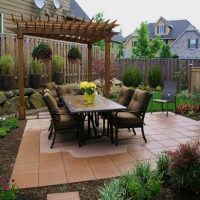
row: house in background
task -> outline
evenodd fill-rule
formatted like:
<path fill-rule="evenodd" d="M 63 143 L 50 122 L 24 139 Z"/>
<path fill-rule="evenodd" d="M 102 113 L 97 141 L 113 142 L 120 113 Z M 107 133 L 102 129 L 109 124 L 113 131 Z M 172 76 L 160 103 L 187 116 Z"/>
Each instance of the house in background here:
<path fill-rule="evenodd" d="M 167 21 L 164 17 L 160 17 L 158 21 L 155 23 L 149 23 L 148 25 L 149 37 L 151 39 L 155 39 L 158 34 L 162 40 L 167 44 L 170 46 L 172 52 L 177 55 L 181 58 L 200 58 L 200 47 L 199 43 L 200 39 L 200 34 L 199 32 L 189 21 L 185 20 L 175 20 Z M 125 38 L 125 54 L 126 58 L 131 56 L 132 48 L 136 45 L 137 41 L 137 34 L 135 30 L 134 33 L 131 34 Z"/>

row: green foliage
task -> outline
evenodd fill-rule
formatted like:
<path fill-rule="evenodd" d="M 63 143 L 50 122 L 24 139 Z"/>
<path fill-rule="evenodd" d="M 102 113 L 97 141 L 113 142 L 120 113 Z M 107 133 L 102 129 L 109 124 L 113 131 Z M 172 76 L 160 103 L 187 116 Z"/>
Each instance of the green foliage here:
<path fill-rule="evenodd" d="M 169 46 L 170 45 L 164 44 L 161 49 L 160 56 L 162 58 L 171 58 L 172 57 L 172 53 Z"/>
<path fill-rule="evenodd" d="M 11 184 L 10 182 L 9 184 L 9 179 L 8 181 L 5 177 L 0 183 L 0 199 L 3 200 L 14 200 L 16 199 L 16 195 L 19 191 L 13 179 Z"/>
<path fill-rule="evenodd" d="M 137 66 L 133 67 L 129 67 L 127 68 L 123 71 L 122 80 L 124 85 L 128 87 L 132 87 L 130 86 L 136 87 L 140 84 L 141 84 L 143 76 L 142 77 L 142 72 L 140 70 Z"/>
<path fill-rule="evenodd" d="M 0 127 L 0 138 L 3 137 L 5 137 L 7 134 L 7 132 L 5 128 L 4 127 Z"/>
<path fill-rule="evenodd" d="M 161 71 L 159 67 L 154 67 L 156 66 L 152 67 L 153 68 L 149 69 L 148 74 L 148 81 L 150 86 L 154 88 L 155 88 L 160 85 L 162 85 L 162 80 Z"/>
<path fill-rule="evenodd" d="M 120 182 L 121 182 L 120 179 L 114 179 L 114 180 L 108 183 L 105 183 L 104 186 L 99 188 L 100 195 L 100 199 L 103 200 L 124 200 L 125 191 L 123 187 L 122 189 Z"/>
<path fill-rule="evenodd" d="M 42 70 L 42 63 L 38 60 L 34 60 L 32 59 L 29 64 L 30 64 L 30 70 L 32 74 L 40 74 Z"/>
<path fill-rule="evenodd" d="M 159 155 L 156 161 L 157 167 L 157 172 L 159 176 L 161 176 L 163 181 L 167 182 L 169 178 L 169 164 L 170 160 L 169 156 L 165 153 L 163 153 Z"/>
<path fill-rule="evenodd" d="M 133 47 L 132 56 L 138 58 L 151 58 L 155 57 L 157 53 L 161 48 L 163 43 L 159 36 L 155 39 L 150 41 L 149 38 L 148 27 L 147 22 L 142 22 L 139 29 L 136 30 L 138 35 L 137 38 L 137 43 L 135 47 Z"/>
<path fill-rule="evenodd" d="M 151 200 L 156 199 L 161 189 L 162 185 L 161 176 L 155 176 L 157 175 L 151 168 L 151 167 L 150 163 L 146 162 L 147 163 L 138 163 L 133 173 L 134 173 L 134 177 L 133 175 L 127 185 L 128 194 L 129 193 L 131 198 L 135 200 Z"/>
<path fill-rule="evenodd" d="M 172 183 L 179 189 L 191 192 L 194 194 L 200 194 L 200 143 L 198 142 L 196 143 L 191 143 L 181 144 L 177 150 L 168 152 L 168 153 L 170 157 L 170 162 L 169 167 L 171 178 Z"/>
<path fill-rule="evenodd" d="M 68 54 L 68 59 L 71 60 L 75 60 L 83 58 L 82 57 L 82 55 L 78 47 L 74 46 L 72 46 L 69 51 Z"/>
<path fill-rule="evenodd" d="M 12 72 L 14 65 L 14 60 L 12 56 L 10 55 L 4 55 L 6 56 L 2 56 L 0 59 L 0 63 L 2 76 L 3 75 L 11 75 L 12 73 Z"/>
<path fill-rule="evenodd" d="M 62 72 L 62 71 L 64 64 L 64 58 L 63 57 L 59 55 L 55 55 L 55 57 L 54 55 L 52 60 L 53 64 L 53 71 L 56 72 Z"/>
<path fill-rule="evenodd" d="M 180 61 L 178 68 L 178 69 L 175 73 L 175 78 L 177 82 L 178 90 L 179 91 L 181 91 L 181 86 L 185 79 L 185 75 L 186 73 L 183 62 Z"/>
<path fill-rule="evenodd" d="M 117 50 L 117 58 L 123 58 L 124 56 L 124 44 L 122 43 L 118 45 Z"/>
<path fill-rule="evenodd" d="M 33 49 L 32 54 L 33 59 L 41 60 L 42 62 L 46 62 L 50 60 L 52 55 L 52 51 L 49 45 L 45 43 L 44 44 L 43 42 L 39 44 Z"/>

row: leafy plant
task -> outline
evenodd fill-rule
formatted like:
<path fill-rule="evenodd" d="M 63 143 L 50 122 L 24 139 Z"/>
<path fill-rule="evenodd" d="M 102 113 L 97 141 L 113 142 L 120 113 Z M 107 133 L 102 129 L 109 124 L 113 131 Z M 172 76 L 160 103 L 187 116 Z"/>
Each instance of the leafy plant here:
<path fill-rule="evenodd" d="M 0 127 L 0 138 L 3 137 L 5 137 L 7 134 L 7 132 L 5 128 Z"/>
<path fill-rule="evenodd" d="M 191 143 L 181 144 L 177 150 L 173 151 L 169 151 L 168 154 L 170 157 L 170 162 L 169 167 L 171 176 L 171 180 L 174 185 L 178 188 L 182 190 L 184 190 L 195 193 L 196 194 L 200 194 L 200 143 L 198 142 L 196 143 Z"/>
<path fill-rule="evenodd" d="M 101 186 L 99 189 L 100 195 L 100 199 L 103 200 L 123 200 L 124 198 L 125 193 L 125 189 L 121 187 L 121 186 L 120 182 L 121 183 L 120 179 L 114 179 L 114 180 L 108 183 L 105 183 L 102 188 Z"/>
<path fill-rule="evenodd" d="M 3 75 L 11 75 L 12 73 L 12 72 L 14 65 L 14 60 L 12 56 L 10 55 L 4 55 L 6 56 L 2 56 L 0 59 L 0 63 L 2 76 Z"/>
<path fill-rule="evenodd" d="M 178 68 L 177 72 L 176 70 L 174 77 L 175 75 L 175 80 L 176 78 L 178 85 L 177 83 L 178 87 L 178 91 L 181 91 L 181 87 L 183 82 L 185 79 L 185 73 L 186 75 L 185 69 L 183 64 L 184 63 L 180 61 Z"/>
<path fill-rule="evenodd" d="M 132 87 L 130 86 L 137 87 L 140 83 L 141 85 L 142 79 L 142 73 L 138 67 L 136 66 L 134 67 L 130 67 L 126 68 L 123 72 L 122 79 L 124 85 L 128 87 Z"/>
<path fill-rule="evenodd" d="M 72 46 L 69 51 L 68 54 L 68 59 L 71 60 L 75 60 L 83 58 L 82 57 L 81 53 L 78 47 L 74 46 Z"/>
<path fill-rule="evenodd" d="M 160 56 L 162 58 L 171 58 L 172 57 L 172 53 L 170 49 L 170 46 L 166 44 L 164 44 L 161 49 Z"/>
<path fill-rule="evenodd" d="M 158 86 L 162 85 L 162 78 L 161 71 L 159 67 L 154 66 L 154 68 L 153 66 L 150 70 L 149 68 L 148 75 L 148 81 L 150 86 L 154 88 L 156 88 Z"/>
<path fill-rule="evenodd" d="M 52 55 L 52 51 L 49 45 L 45 43 L 41 42 L 43 43 L 38 44 L 38 46 L 36 46 L 33 50 L 32 55 L 33 59 L 41 60 L 42 62 L 46 62 L 50 60 Z"/>
<path fill-rule="evenodd" d="M 64 65 L 64 58 L 63 57 L 59 55 L 55 55 L 52 60 L 53 64 L 53 71 L 55 72 L 59 72 L 57 73 L 62 72 L 62 69 Z"/>
<path fill-rule="evenodd" d="M 0 182 L 0 199 L 3 200 L 15 200 L 16 198 L 16 194 L 18 193 L 18 189 L 15 182 L 14 181 L 13 179 L 11 183 L 9 183 L 9 180 L 5 178 Z"/>
<path fill-rule="evenodd" d="M 42 63 L 38 60 L 31 60 L 30 63 L 30 67 L 31 73 L 36 74 L 40 74 L 42 69 Z"/>

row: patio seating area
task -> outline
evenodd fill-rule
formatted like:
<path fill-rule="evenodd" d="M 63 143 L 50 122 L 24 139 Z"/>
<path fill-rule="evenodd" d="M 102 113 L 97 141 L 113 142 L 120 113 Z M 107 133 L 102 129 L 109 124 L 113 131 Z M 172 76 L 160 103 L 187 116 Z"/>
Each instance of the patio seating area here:
<path fill-rule="evenodd" d="M 147 142 L 145 143 L 140 129 L 136 130 L 137 135 L 135 135 L 127 129 L 120 129 L 119 139 L 120 141 L 117 147 L 110 143 L 110 139 L 106 137 L 107 136 L 94 139 L 87 139 L 85 145 L 80 148 L 77 144 L 76 132 L 71 134 L 63 135 L 59 134 L 57 139 L 63 142 L 56 142 L 53 149 L 50 149 L 51 140 L 48 140 L 48 129 L 50 122 L 50 116 L 48 112 L 42 112 L 35 116 L 31 116 L 27 117 L 27 122 L 21 143 L 13 170 L 11 179 L 15 179 L 16 183 L 19 188 L 27 188 L 61 184 L 101 179 L 119 176 L 127 170 L 131 169 L 137 161 L 149 160 L 154 163 L 156 154 L 162 151 L 176 148 L 181 143 L 185 143 L 189 141 L 195 141 L 200 140 L 200 126 L 199 122 L 184 117 L 170 112 L 168 117 L 163 113 L 158 112 L 153 114 L 147 113 L 145 119 L 145 126 L 144 126 Z M 102 119 L 100 122 L 100 127 L 102 127 Z"/>

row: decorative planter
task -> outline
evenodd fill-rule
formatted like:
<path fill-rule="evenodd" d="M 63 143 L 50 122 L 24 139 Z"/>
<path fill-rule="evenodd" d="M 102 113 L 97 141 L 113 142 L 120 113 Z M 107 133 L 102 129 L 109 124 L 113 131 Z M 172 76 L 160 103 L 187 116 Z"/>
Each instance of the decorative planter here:
<path fill-rule="evenodd" d="M 54 71 L 53 75 L 53 79 L 56 84 L 61 85 L 64 83 L 64 74 L 61 72 L 57 72 L 55 73 Z"/>
<path fill-rule="evenodd" d="M 6 91 L 10 90 L 15 89 L 15 76 L 11 75 L 1 75 L 0 78 L 0 88 L 5 91 Z"/>
<path fill-rule="evenodd" d="M 88 104 L 93 104 L 95 99 L 95 94 L 90 95 L 86 93 L 84 93 L 84 99 L 87 105 Z"/>
<path fill-rule="evenodd" d="M 29 81 L 30 87 L 34 88 L 35 89 L 39 89 L 41 86 L 42 81 L 42 77 L 41 74 L 30 74 L 29 77 Z"/>

